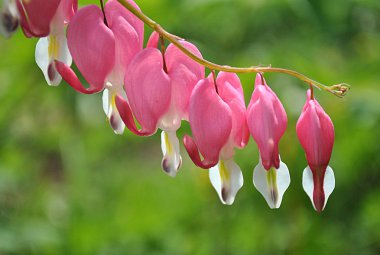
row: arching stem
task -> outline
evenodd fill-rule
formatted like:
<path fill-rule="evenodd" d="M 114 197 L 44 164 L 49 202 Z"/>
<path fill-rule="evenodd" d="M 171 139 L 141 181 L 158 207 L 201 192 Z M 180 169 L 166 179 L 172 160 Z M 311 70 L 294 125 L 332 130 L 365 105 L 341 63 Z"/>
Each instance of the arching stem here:
<path fill-rule="evenodd" d="M 173 44 L 178 48 L 185 54 L 193 60 L 202 65 L 212 70 L 236 73 L 250 73 L 267 72 L 284 73 L 299 79 L 303 81 L 309 85 L 310 84 L 317 88 L 331 93 L 336 96 L 341 97 L 345 96 L 350 87 L 350 85 L 343 83 L 330 86 L 325 85 L 314 80 L 301 73 L 292 70 L 281 68 L 277 68 L 269 66 L 265 67 L 257 66 L 245 67 L 235 67 L 224 65 L 219 65 L 205 59 L 199 57 L 194 54 L 190 51 L 185 48 L 180 42 L 183 39 L 179 37 L 168 32 L 164 29 L 156 22 L 137 9 L 131 4 L 125 0 L 118 0 L 119 4 L 120 3 L 148 26 L 160 34 L 164 38 Z"/>

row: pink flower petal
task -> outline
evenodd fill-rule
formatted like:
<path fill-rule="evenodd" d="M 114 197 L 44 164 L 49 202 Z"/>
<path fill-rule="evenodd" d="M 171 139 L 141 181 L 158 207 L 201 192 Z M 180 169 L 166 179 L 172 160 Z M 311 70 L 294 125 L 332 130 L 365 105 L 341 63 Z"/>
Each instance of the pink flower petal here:
<path fill-rule="evenodd" d="M 54 20 L 56 20 L 56 17 L 59 16 L 59 19 L 58 19 L 62 24 L 68 24 L 76 12 L 77 10 L 78 0 L 61 0 L 61 2 L 59 6 L 55 15 Z"/>
<path fill-rule="evenodd" d="M 165 54 L 165 58 L 167 67 L 168 74 L 171 78 L 172 90 L 172 94 L 174 106 L 179 115 L 182 115 L 184 119 L 188 119 L 188 115 L 189 101 L 192 91 L 199 80 L 204 78 L 205 74 L 203 73 L 205 72 L 204 67 L 196 62 L 186 55 L 174 45 L 170 44 L 167 49 Z M 198 49 L 194 45 L 190 43 L 185 41 L 181 41 L 181 44 L 194 54 L 201 58 L 202 56 Z"/>
<path fill-rule="evenodd" d="M 68 45 L 74 61 L 78 68 L 90 85 L 89 91 L 98 91 L 102 90 L 107 76 L 113 68 L 115 63 L 115 39 L 111 30 L 104 24 L 102 11 L 96 5 L 88 5 L 77 12 L 70 23 L 67 34 L 68 38 Z M 77 91 L 83 92 L 84 88 Z"/>
<path fill-rule="evenodd" d="M 133 28 L 135 30 L 140 41 L 139 42 L 140 47 L 142 48 L 144 39 L 144 23 L 133 14 L 130 12 L 124 7 L 116 0 L 110 0 L 106 3 L 105 7 L 105 11 L 108 24 L 109 25 L 111 29 L 119 20 L 119 18 L 122 18 L 126 20 Z M 134 6 L 137 10 L 141 10 L 140 9 L 136 3 L 132 0 L 125 0 Z"/>
<path fill-rule="evenodd" d="M 220 152 L 223 147 L 228 141 L 232 127 L 232 113 L 229 107 L 218 95 L 215 90 L 214 84 L 209 81 L 209 79 L 202 79 L 195 87 L 190 99 L 189 110 L 189 116 L 190 124 L 196 146 L 194 146 L 192 142 L 188 141 L 186 148 L 194 161 L 195 165 L 199 163 L 196 157 L 195 148 L 197 147 L 204 158 L 206 162 L 211 162 L 215 165 L 218 161 Z M 206 166 L 209 167 L 210 163 Z"/>
<path fill-rule="evenodd" d="M 107 19 L 109 27 L 112 31 L 114 35 L 115 39 L 115 64 L 113 72 L 116 77 L 118 83 L 121 83 L 117 85 L 122 85 L 124 81 L 126 71 L 128 66 L 136 54 L 142 50 L 142 42 L 144 38 L 140 38 L 137 32 L 133 26 L 125 19 L 125 17 L 119 14 L 126 14 L 118 9 L 122 8 L 124 10 L 126 9 L 117 2 L 111 1 L 106 4 L 106 13 L 110 13 L 109 14 Z"/>
<path fill-rule="evenodd" d="M 280 139 L 285 132 L 287 124 L 287 119 L 285 110 L 280 101 L 273 91 L 267 86 L 265 81 L 261 74 L 258 74 L 256 78 L 255 87 L 250 103 L 247 110 L 247 120 L 250 132 L 258 145 L 263 165 L 266 170 L 268 170 L 272 167 L 279 168 L 280 164 L 278 145 Z"/>
<path fill-rule="evenodd" d="M 158 34 L 156 31 L 153 31 L 150 36 L 147 43 L 146 47 L 149 48 L 156 48 L 158 47 L 158 43 L 160 38 L 159 32 Z"/>
<path fill-rule="evenodd" d="M 163 69 L 163 60 L 161 52 L 156 49 L 148 48 L 138 53 L 129 66 L 125 80 L 125 89 L 130 106 L 133 114 L 142 127 L 142 132 L 150 132 L 157 129 L 158 122 L 167 111 L 170 105 L 171 93 L 170 79 Z"/>
<path fill-rule="evenodd" d="M 319 104 L 316 99 L 310 99 L 310 91 L 309 91 L 307 100 L 302 113 L 297 123 L 297 134 L 301 144 L 305 151 L 307 159 L 311 169 L 320 167 L 325 168 L 328 164 L 330 160 L 334 141 L 334 127 L 330 118 Z"/>
<path fill-rule="evenodd" d="M 86 89 L 82 84 L 81 82 L 73 70 L 66 64 L 60 61 L 56 60 L 54 62 L 55 67 L 57 71 L 67 83 L 77 91 L 84 94 L 90 94 L 95 93 L 100 91 L 99 89 L 95 88 Z"/>
<path fill-rule="evenodd" d="M 206 159 L 206 158 L 202 161 L 201 157 L 200 157 L 198 148 L 196 144 L 192 138 L 190 136 L 186 135 L 185 135 L 183 139 L 183 141 L 185 148 L 194 164 L 199 167 L 204 169 L 208 169 L 214 166 L 218 163 L 218 159 Z"/>
<path fill-rule="evenodd" d="M 142 136 L 149 136 L 155 133 L 156 129 L 148 130 L 143 131 L 138 129 L 135 123 L 133 115 L 129 105 L 126 100 L 122 97 L 121 96 L 117 96 L 115 101 L 117 109 L 124 123 L 130 131 L 137 135 Z"/>
<path fill-rule="evenodd" d="M 244 95 L 241 83 L 239 78 L 235 73 L 219 72 L 216 83 L 218 88 L 218 93 L 222 100 L 228 104 L 231 109 L 232 113 L 232 127 L 231 136 L 234 142 L 235 146 L 242 148 L 248 143 L 249 137 L 249 132 L 246 119 L 246 108 L 244 99 Z"/>
<path fill-rule="evenodd" d="M 54 16 L 61 1 L 62 0 L 48 0 L 50 1 L 42 0 L 34 0 L 30 1 L 22 0 L 17 0 L 17 5 L 20 16 L 21 24 L 23 30 L 26 36 L 29 37 L 35 36 L 36 37 L 44 37 L 49 35 L 50 29 L 50 23 Z"/>

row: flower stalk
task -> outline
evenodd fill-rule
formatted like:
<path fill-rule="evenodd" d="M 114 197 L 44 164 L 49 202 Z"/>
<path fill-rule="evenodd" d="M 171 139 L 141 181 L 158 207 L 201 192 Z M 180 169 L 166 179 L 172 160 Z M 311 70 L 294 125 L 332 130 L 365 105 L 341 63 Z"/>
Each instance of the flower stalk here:
<path fill-rule="evenodd" d="M 343 83 L 332 85 L 331 86 L 325 85 L 310 78 L 305 75 L 293 70 L 286 69 L 269 66 L 261 67 L 263 66 L 240 67 L 236 67 L 224 65 L 220 65 L 199 57 L 197 56 L 187 49 L 180 43 L 183 39 L 175 35 L 168 32 L 159 24 L 147 16 L 142 12 L 136 9 L 133 5 L 128 2 L 124 0 L 117 0 L 121 4 L 147 25 L 158 33 L 164 38 L 173 44 L 181 50 L 185 54 L 193 60 L 202 65 L 212 70 L 236 73 L 255 73 L 266 72 L 283 73 L 294 77 L 304 82 L 308 85 L 310 84 L 319 89 L 324 91 L 329 92 L 336 96 L 341 98 L 344 97 L 350 88 L 350 84 Z"/>

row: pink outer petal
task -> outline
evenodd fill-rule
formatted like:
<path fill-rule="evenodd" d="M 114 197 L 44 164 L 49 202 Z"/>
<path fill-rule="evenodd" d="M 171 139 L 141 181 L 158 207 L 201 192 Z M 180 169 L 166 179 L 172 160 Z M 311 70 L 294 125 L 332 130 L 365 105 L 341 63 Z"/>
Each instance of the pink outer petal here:
<path fill-rule="evenodd" d="M 197 146 L 201 154 L 203 155 L 205 162 L 217 163 L 219 159 L 219 155 L 222 148 L 228 141 L 232 127 L 232 113 L 228 105 L 220 98 L 216 92 L 213 84 L 207 79 L 202 79 L 196 86 L 190 99 L 189 112 L 189 116 L 190 124 L 194 139 L 194 142 Z M 190 141 L 186 147 L 186 148 L 192 158 L 195 158 L 195 146 Z M 198 160 L 195 160 L 194 164 L 198 164 Z"/>
<path fill-rule="evenodd" d="M 68 46 L 74 61 L 78 68 L 90 85 L 89 91 L 99 91 L 103 89 L 107 76 L 113 68 L 115 63 L 115 39 L 111 30 L 104 24 L 102 11 L 95 5 L 88 5 L 78 11 L 69 24 L 67 36 L 68 36 Z"/>
<path fill-rule="evenodd" d="M 102 88 L 95 88 L 95 87 L 87 89 L 84 87 L 75 73 L 69 66 L 64 63 L 57 60 L 54 61 L 55 67 L 58 72 L 67 83 L 77 91 L 84 94 L 91 94 L 99 92 Z"/>
<path fill-rule="evenodd" d="M 20 16 L 20 21 L 24 34 L 28 37 L 44 37 L 50 34 L 50 24 L 56 12 L 61 0 L 33 0 L 29 1 L 23 0 L 17 0 L 17 6 Z"/>
<path fill-rule="evenodd" d="M 246 110 L 243 91 L 241 83 L 239 77 L 233 73 L 219 72 L 216 83 L 218 88 L 218 92 L 223 101 L 227 103 L 231 109 L 233 118 L 232 125 L 231 138 L 233 139 L 234 145 L 240 148 L 245 147 L 248 142 L 249 138 L 249 132 L 246 119 Z"/>
<path fill-rule="evenodd" d="M 194 141 L 190 136 L 186 135 L 185 135 L 183 139 L 183 141 L 185 148 L 187 151 L 191 159 L 194 163 L 197 166 L 204 169 L 208 169 L 214 166 L 218 163 L 218 159 L 206 159 L 206 158 L 202 161 L 200 157 L 198 148 Z"/>
<path fill-rule="evenodd" d="M 323 211 L 323 210 L 325 203 L 325 199 L 326 199 L 324 190 L 323 185 L 324 187 L 324 179 L 326 171 L 326 168 L 322 169 L 316 170 L 312 170 L 314 187 L 313 194 L 313 203 L 315 207 L 315 209 L 319 212 Z"/>
<path fill-rule="evenodd" d="M 279 141 L 285 132 L 287 124 L 287 119 L 285 110 L 280 101 L 273 91 L 267 86 L 265 81 L 259 73 L 256 81 L 255 88 L 249 105 L 247 111 L 247 120 L 249 129 L 251 134 L 258 145 L 263 165 L 266 170 L 268 170 L 272 167 L 279 168 L 280 161 L 279 157 L 278 146 Z"/>
<path fill-rule="evenodd" d="M 310 92 L 308 92 L 308 97 L 302 113 L 296 125 L 297 134 L 301 144 L 305 151 L 310 168 L 314 171 L 318 168 L 326 168 L 330 160 L 334 141 L 334 127 L 330 118 L 319 104 L 316 99 L 310 99 Z"/>
<path fill-rule="evenodd" d="M 156 48 L 158 47 L 158 43 L 160 38 L 159 32 L 158 34 L 156 31 L 153 31 L 150 36 L 147 43 L 146 47 L 149 48 Z"/>
<path fill-rule="evenodd" d="M 120 96 L 116 96 L 116 106 L 119 113 L 124 123 L 129 130 L 135 134 L 141 136 L 149 136 L 155 133 L 155 129 L 143 131 L 138 129 L 134 121 L 133 115 L 129 105 L 125 99 Z"/>
<path fill-rule="evenodd" d="M 169 109 L 171 97 L 171 92 L 170 79 L 163 69 L 163 61 L 162 54 L 156 49 L 148 48 L 138 53 L 129 66 L 125 80 L 125 89 L 132 112 L 142 127 L 142 132 L 150 132 L 157 129 L 158 122 L 161 118 Z"/>
<path fill-rule="evenodd" d="M 61 0 L 61 2 L 58 8 L 56 15 L 59 15 L 64 24 L 68 24 L 73 16 L 77 10 L 78 0 Z"/>
<path fill-rule="evenodd" d="M 107 21 L 111 29 L 113 30 L 112 27 L 114 27 L 115 23 L 119 22 L 121 18 L 125 19 L 133 28 L 136 32 L 139 40 L 139 44 L 140 48 L 142 48 L 144 39 L 144 23 L 134 15 L 125 8 L 116 0 L 110 0 L 106 3 L 105 8 L 105 10 Z M 140 9 L 136 3 L 132 0 L 127 0 L 127 3 L 128 2 L 134 6 L 137 10 L 141 10 Z"/>
<path fill-rule="evenodd" d="M 188 115 L 189 101 L 191 94 L 194 88 L 198 81 L 204 78 L 205 74 L 204 67 L 193 60 L 186 55 L 174 45 L 170 44 L 166 50 L 165 57 L 168 73 L 171 79 L 172 83 L 172 92 L 173 102 L 176 110 L 183 119 L 188 119 Z M 181 44 L 194 54 L 201 58 L 202 56 L 197 47 L 190 43 L 185 41 L 181 41 Z"/>
<path fill-rule="evenodd" d="M 114 12 L 112 18 L 108 20 L 110 28 L 114 34 L 115 38 L 115 66 L 113 71 L 117 75 L 118 83 L 123 84 L 125 76 L 126 71 L 128 66 L 136 54 L 142 50 L 142 46 L 141 42 L 143 38 L 140 39 L 135 29 L 128 22 L 128 21 L 121 16 L 115 16 L 118 12 Z M 111 10 L 113 8 L 120 8 L 119 4 L 109 4 L 107 10 Z"/>

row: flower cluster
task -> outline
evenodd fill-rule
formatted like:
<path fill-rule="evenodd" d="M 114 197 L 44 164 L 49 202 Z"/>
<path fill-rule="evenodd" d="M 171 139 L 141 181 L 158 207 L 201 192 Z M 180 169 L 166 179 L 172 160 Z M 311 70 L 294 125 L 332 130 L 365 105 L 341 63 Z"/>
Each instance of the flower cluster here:
<path fill-rule="evenodd" d="M 260 158 L 253 174 L 253 184 L 264 197 L 270 208 L 279 208 L 284 194 L 290 183 L 290 175 L 287 165 L 280 160 L 279 143 L 287 128 L 287 117 L 286 112 L 278 97 L 267 84 L 262 73 L 257 74 L 253 93 L 247 108 L 244 99 L 244 92 L 239 78 L 235 73 L 222 71 L 217 74 L 212 70 L 209 76 L 205 76 L 205 66 L 190 57 L 183 49 L 200 59 L 202 55 L 196 46 L 182 39 L 178 39 L 178 45 L 172 44 L 165 48 L 162 34 L 153 32 L 144 49 L 144 24 L 142 20 L 124 7 L 116 0 L 109 0 L 104 6 L 90 5 L 77 9 L 77 0 L 4 0 L 1 12 L 0 32 L 8 38 L 20 24 L 25 36 L 40 38 L 36 47 L 36 62 L 42 71 L 49 85 L 58 85 L 62 79 L 78 92 L 85 94 L 103 92 L 103 107 L 112 128 L 116 134 L 123 134 L 125 127 L 135 134 L 141 136 L 151 136 L 161 129 L 162 167 L 169 176 L 175 176 L 182 165 L 179 140 L 176 133 L 184 120 L 190 123 L 192 135 L 184 135 L 183 142 L 185 149 L 196 166 L 209 170 L 210 181 L 224 204 L 232 204 L 238 191 L 243 185 L 243 173 L 233 158 L 235 148 L 244 149 L 251 135 L 259 148 Z M 298 138 L 305 152 L 308 164 L 303 174 L 303 186 L 317 212 L 322 211 L 335 185 L 333 170 L 328 166 L 332 151 L 334 139 L 334 129 L 331 120 L 316 100 L 312 89 L 307 92 L 307 100 L 296 127 Z M 84 86 L 76 74 L 71 68 L 72 61 L 90 86 Z M 131 0 L 127 3 L 139 11 L 139 7 Z"/>

